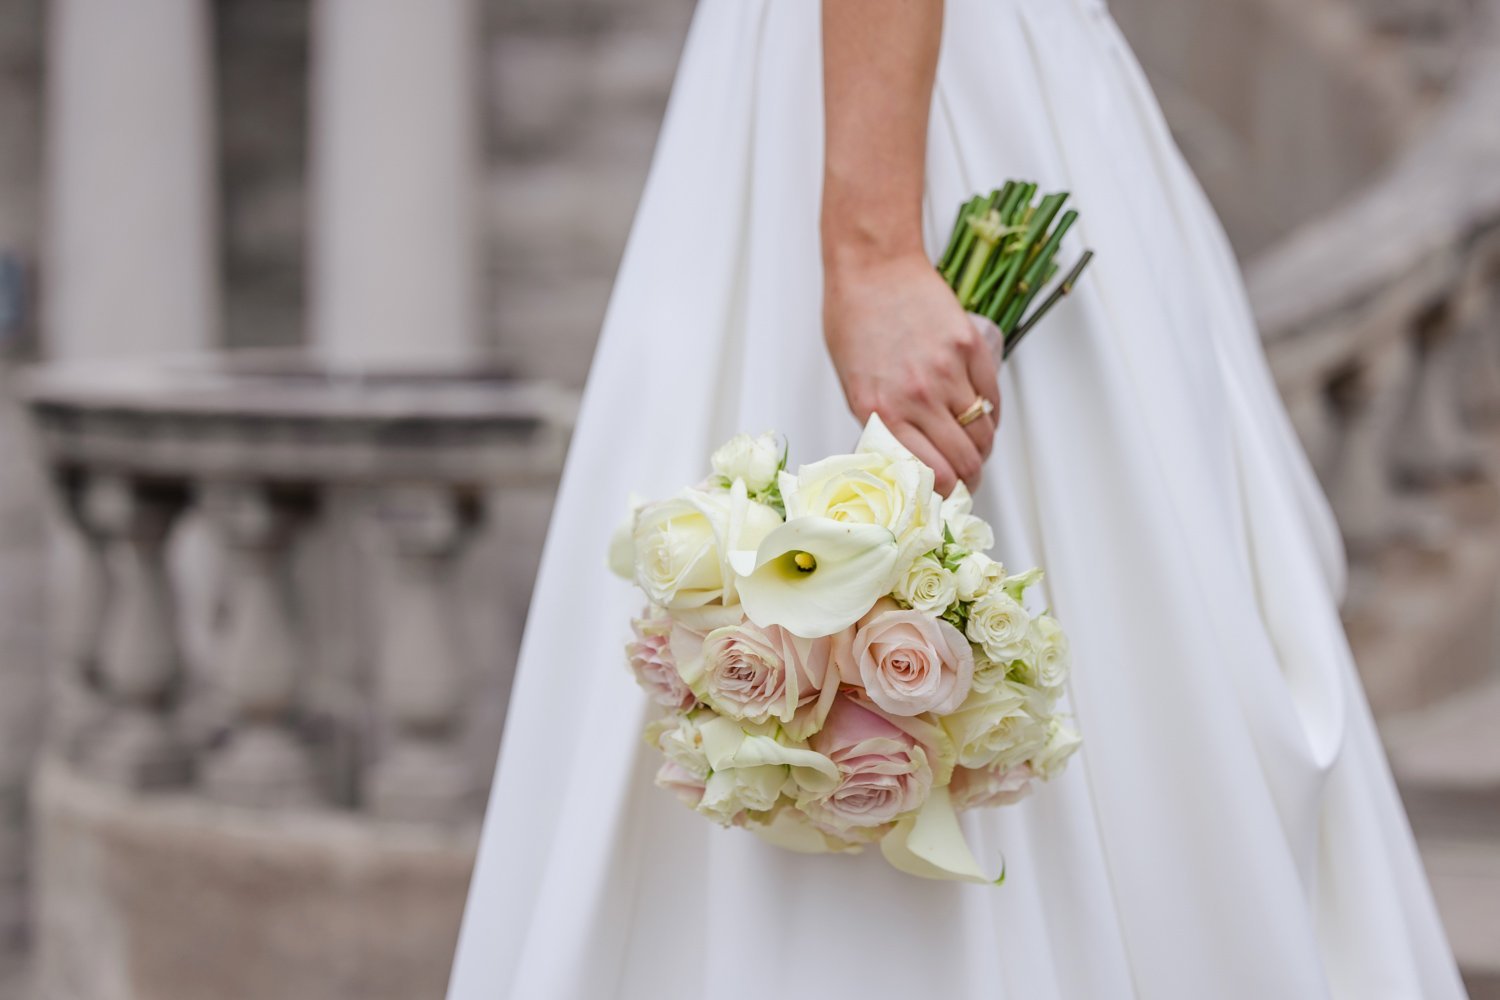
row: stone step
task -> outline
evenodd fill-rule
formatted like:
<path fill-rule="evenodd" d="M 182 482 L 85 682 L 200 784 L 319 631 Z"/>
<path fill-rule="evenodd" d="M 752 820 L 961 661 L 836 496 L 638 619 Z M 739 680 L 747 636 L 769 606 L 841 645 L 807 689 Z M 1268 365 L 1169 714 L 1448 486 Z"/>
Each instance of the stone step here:
<path fill-rule="evenodd" d="M 1474 686 L 1422 709 L 1395 714 L 1382 720 L 1381 729 L 1392 767 L 1419 843 L 1437 903 L 1473 1000 L 1500 1000 L 1500 725 L 1500 673 L 1493 674 Z"/>
<path fill-rule="evenodd" d="M 1495 674 L 1480 684 L 1426 708 L 1388 717 L 1380 725 L 1390 761 L 1419 838 L 1467 838 L 1494 843 L 1500 851 L 1500 718 L 1500 674 Z M 1500 941 L 1500 922 L 1493 930 Z"/>
<path fill-rule="evenodd" d="M 1447 932 L 1470 992 L 1470 1000 L 1500 1000 L 1500 837 L 1487 841 L 1455 840 L 1426 840 L 1421 847 L 1431 883 Z"/>

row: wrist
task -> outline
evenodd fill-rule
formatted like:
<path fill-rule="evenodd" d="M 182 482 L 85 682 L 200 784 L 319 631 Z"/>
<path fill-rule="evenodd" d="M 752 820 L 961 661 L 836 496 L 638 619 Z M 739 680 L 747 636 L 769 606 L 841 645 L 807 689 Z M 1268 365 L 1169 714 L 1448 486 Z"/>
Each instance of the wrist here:
<path fill-rule="evenodd" d="M 906 200 L 890 197 L 860 198 L 830 181 L 825 184 L 820 229 L 822 259 L 826 274 L 834 275 L 864 271 L 912 258 L 927 259 L 922 236 L 920 201 L 912 198 L 909 209 L 903 205 Z"/>
<path fill-rule="evenodd" d="M 892 232 L 853 231 L 831 232 L 825 227 L 822 243 L 822 260 L 826 284 L 852 283 L 918 263 L 925 268 L 932 267 L 918 232 L 898 236 Z"/>

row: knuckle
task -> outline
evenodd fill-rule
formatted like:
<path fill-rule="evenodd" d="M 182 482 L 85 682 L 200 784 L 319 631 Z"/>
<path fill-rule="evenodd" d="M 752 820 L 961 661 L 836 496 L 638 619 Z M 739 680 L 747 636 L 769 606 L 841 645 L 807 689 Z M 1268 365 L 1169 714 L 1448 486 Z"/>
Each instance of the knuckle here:
<path fill-rule="evenodd" d="M 983 338 L 979 332 L 972 323 L 965 323 L 960 330 L 956 332 L 954 339 L 955 346 L 961 352 L 967 355 L 977 353 L 979 348 L 983 346 Z"/>

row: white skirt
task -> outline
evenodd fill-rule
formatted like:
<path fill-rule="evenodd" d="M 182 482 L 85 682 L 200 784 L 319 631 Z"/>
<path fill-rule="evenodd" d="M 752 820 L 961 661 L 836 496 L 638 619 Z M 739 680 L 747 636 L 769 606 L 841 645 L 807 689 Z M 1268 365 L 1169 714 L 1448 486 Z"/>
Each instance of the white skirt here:
<path fill-rule="evenodd" d="M 648 705 L 624 667 L 622 645 L 639 596 L 605 571 L 606 545 L 632 491 L 659 498 L 702 476 L 711 447 L 738 430 L 779 429 L 791 439 L 794 463 L 849 448 L 858 433 L 822 344 L 818 224 L 822 149 L 820 6 L 810 0 L 702 0 L 692 27 L 656 156 L 610 306 L 542 561 L 449 994 L 450 1000 L 905 998 L 1442 1000 L 1464 996 L 1336 614 L 1343 564 L 1336 529 L 1275 392 L 1230 249 L 1115 24 L 1097 0 L 949 0 L 927 154 L 927 239 L 935 255 L 962 200 L 1015 176 L 1071 192 L 1082 215 L 1060 260 L 1091 246 L 1099 256 L 1075 293 L 1031 336 L 1003 372 L 1004 422 L 975 510 L 997 526 L 997 558 L 1046 568 L 1045 597 L 1071 634 L 1075 661 L 1070 698 L 1085 747 L 1064 774 L 1019 805 L 963 817 L 978 856 L 1009 865 L 1003 887 L 927 882 L 892 871 L 875 851 L 858 857 L 792 855 L 706 821 L 651 784 L 658 755 L 641 740 Z"/>

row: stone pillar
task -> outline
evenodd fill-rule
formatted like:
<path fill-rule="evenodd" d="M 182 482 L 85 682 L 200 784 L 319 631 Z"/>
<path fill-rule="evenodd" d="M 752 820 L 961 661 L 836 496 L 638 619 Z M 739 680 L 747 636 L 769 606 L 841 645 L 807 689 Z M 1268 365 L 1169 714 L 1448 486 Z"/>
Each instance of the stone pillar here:
<path fill-rule="evenodd" d="M 97 357 L 185 351 L 216 343 L 219 329 L 218 257 L 214 222 L 217 212 L 211 117 L 209 3 L 205 0 L 54 0 L 48 11 L 49 236 L 45 274 L 44 352 L 53 357 Z"/>
<path fill-rule="evenodd" d="M 453 363 L 475 355 L 479 345 L 478 259 L 476 254 L 477 100 L 474 51 L 478 38 L 473 0 L 318 0 L 313 25 L 312 88 L 313 246 L 310 335 L 319 353 L 334 366 L 355 367 Z"/>

